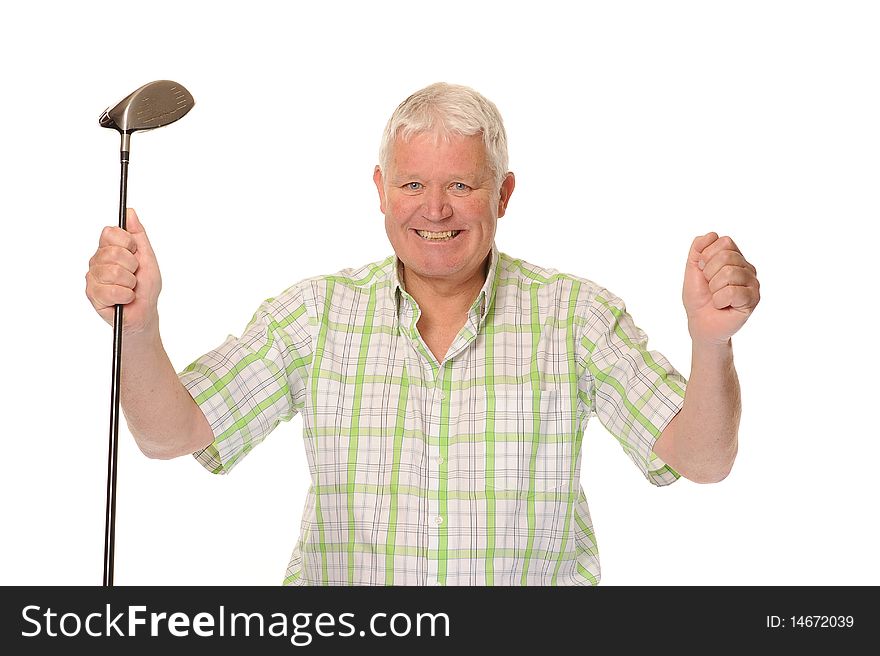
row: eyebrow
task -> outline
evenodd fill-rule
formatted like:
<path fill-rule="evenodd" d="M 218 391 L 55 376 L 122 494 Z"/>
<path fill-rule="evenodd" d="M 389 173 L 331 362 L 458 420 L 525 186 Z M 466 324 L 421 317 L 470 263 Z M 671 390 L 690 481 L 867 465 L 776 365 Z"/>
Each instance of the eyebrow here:
<path fill-rule="evenodd" d="M 393 183 L 425 179 L 421 176 L 414 173 L 399 173 L 388 179 Z M 481 179 L 477 172 L 463 173 L 458 172 L 448 177 L 451 180 L 459 180 L 475 182 Z"/>

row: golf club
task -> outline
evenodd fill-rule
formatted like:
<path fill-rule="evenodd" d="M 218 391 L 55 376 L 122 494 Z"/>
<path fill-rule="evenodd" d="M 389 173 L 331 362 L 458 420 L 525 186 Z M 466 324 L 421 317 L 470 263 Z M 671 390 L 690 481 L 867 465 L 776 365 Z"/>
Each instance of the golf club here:
<path fill-rule="evenodd" d="M 158 80 L 140 87 L 113 107 L 105 110 L 99 118 L 100 127 L 116 129 L 121 134 L 120 162 L 121 166 L 119 212 L 119 227 L 126 229 L 127 184 L 131 133 L 150 130 L 175 122 L 187 114 L 194 105 L 194 98 L 181 84 L 167 80 Z M 109 449 L 108 467 L 103 586 L 113 586 L 118 436 L 120 398 L 119 394 L 123 317 L 123 305 L 117 303 L 114 316 Z"/>

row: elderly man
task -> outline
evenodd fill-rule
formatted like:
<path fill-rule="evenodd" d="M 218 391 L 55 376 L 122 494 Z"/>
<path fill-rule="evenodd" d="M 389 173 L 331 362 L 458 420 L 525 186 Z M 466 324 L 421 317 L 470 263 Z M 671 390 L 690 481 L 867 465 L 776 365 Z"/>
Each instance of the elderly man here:
<path fill-rule="evenodd" d="M 114 304 L 125 304 L 125 340 L 121 401 L 130 430 L 144 454 L 165 459 L 189 453 L 214 473 L 227 473 L 279 424 L 300 412 L 311 478 L 299 539 L 288 567 L 284 584 L 489 585 L 586 585 L 599 583 L 600 567 L 588 505 L 579 481 L 582 436 L 589 417 L 595 414 L 652 484 L 667 485 L 682 475 L 696 482 L 718 482 L 729 473 L 736 454 L 740 404 L 730 340 L 760 301 L 756 272 L 730 238 L 711 233 L 694 238 L 687 257 L 683 296 L 693 347 L 689 384 L 660 353 L 646 350 L 647 338 L 629 316 L 622 300 L 586 279 L 530 264 L 499 252 L 493 238 L 514 191 L 514 175 L 507 170 L 507 138 L 496 106 L 468 87 L 436 83 L 410 96 L 395 110 L 386 127 L 374 179 L 394 255 L 378 262 L 304 280 L 262 303 L 245 330 L 176 373 L 164 351 L 159 333 L 157 301 L 162 282 L 153 249 L 134 211 L 128 211 L 128 231 L 106 227 L 87 273 L 86 293 L 99 314 L 111 324 Z"/>

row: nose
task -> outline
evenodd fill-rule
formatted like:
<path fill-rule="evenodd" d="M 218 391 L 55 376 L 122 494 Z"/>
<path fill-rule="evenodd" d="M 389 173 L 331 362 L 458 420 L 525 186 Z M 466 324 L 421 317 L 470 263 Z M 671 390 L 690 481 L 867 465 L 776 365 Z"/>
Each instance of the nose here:
<path fill-rule="evenodd" d="M 424 201 L 422 210 L 424 218 L 431 221 L 441 221 L 451 216 L 453 212 L 452 206 L 450 202 L 446 190 L 438 186 L 428 187 L 423 197 Z"/>

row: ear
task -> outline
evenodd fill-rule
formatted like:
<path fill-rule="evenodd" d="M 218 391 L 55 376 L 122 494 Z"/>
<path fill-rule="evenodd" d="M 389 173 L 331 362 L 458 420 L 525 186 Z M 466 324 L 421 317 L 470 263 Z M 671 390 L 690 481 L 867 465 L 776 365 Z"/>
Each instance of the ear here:
<path fill-rule="evenodd" d="M 504 216 L 511 195 L 512 195 L 515 185 L 515 178 L 513 172 L 508 172 L 505 177 L 501 185 L 498 204 L 498 218 Z"/>
<path fill-rule="evenodd" d="M 384 181 L 381 169 L 378 165 L 376 165 L 373 176 L 373 180 L 379 194 L 380 206 L 380 212 L 384 215 L 386 211 L 386 199 L 384 185 Z"/>

